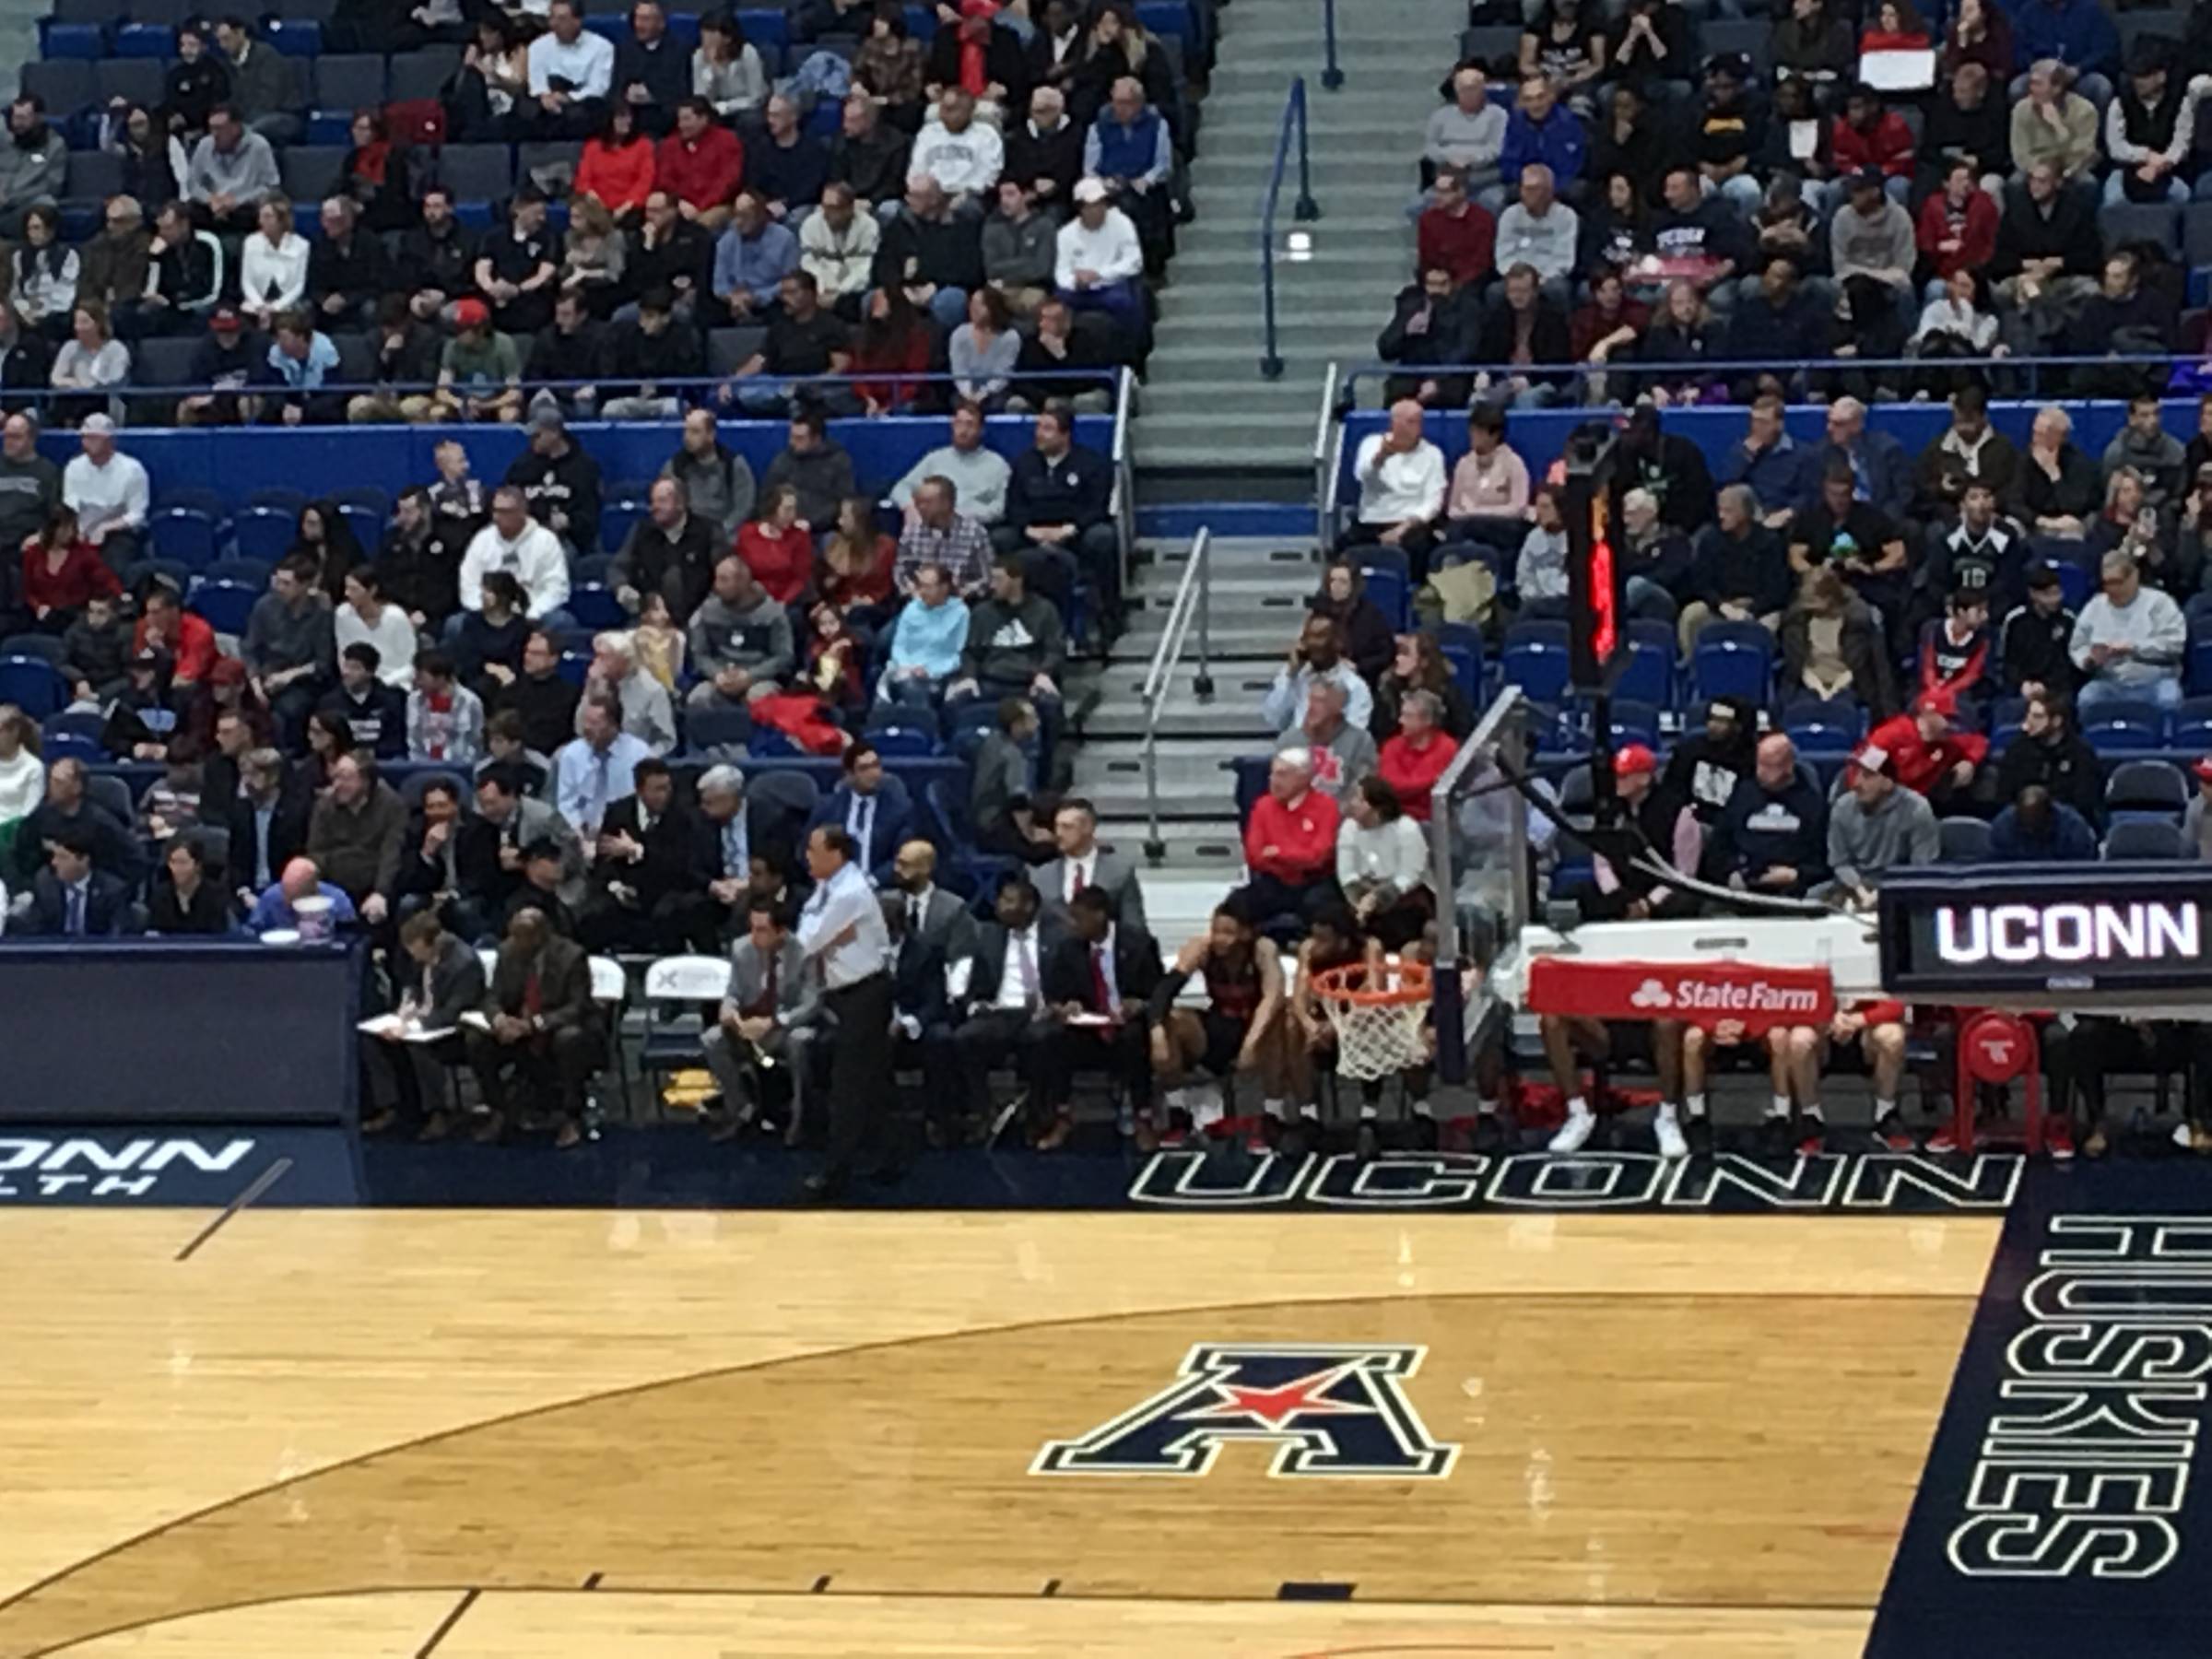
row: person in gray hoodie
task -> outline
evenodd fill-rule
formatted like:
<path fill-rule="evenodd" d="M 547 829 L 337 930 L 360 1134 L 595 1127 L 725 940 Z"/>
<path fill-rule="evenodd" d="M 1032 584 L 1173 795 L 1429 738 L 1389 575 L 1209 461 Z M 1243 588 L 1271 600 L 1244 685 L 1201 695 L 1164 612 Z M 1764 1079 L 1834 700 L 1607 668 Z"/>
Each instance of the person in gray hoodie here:
<path fill-rule="evenodd" d="M 8 416 L 0 429 L 0 548 L 9 555 L 7 571 L 0 576 L 0 615 L 7 610 L 19 571 L 19 551 L 24 541 L 42 528 L 48 514 L 61 500 L 61 475 L 54 463 L 37 453 L 37 426 L 29 414 L 18 413 Z"/>
<path fill-rule="evenodd" d="M 46 123 L 44 101 L 34 94 L 17 98 L 10 106 L 8 120 L 10 142 L 0 149 L 0 234 L 13 240 L 21 236 L 23 213 L 33 205 L 54 205 L 64 189 L 67 166 L 67 143 Z"/>
<path fill-rule="evenodd" d="M 268 139 L 246 128 L 238 109 L 225 103 L 211 112 L 208 133 L 194 146 L 187 170 L 185 191 L 190 200 L 206 207 L 216 231 L 249 234 L 255 229 L 260 203 L 281 187 L 279 168 Z"/>
<path fill-rule="evenodd" d="M 1871 908 L 1881 877 L 1893 867 L 1936 863 L 1940 851 L 1940 834 L 1934 810 L 1924 794 L 1898 784 L 1893 757 L 1868 745 L 1854 758 L 1849 788 L 1830 806 L 1828 834 L 1828 860 L 1835 877 L 1831 896 L 1860 908 Z"/>
<path fill-rule="evenodd" d="M 700 407 L 685 416 L 681 446 L 662 469 L 660 476 L 683 484 L 690 516 L 719 527 L 724 544 L 733 543 L 738 529 L 753 512 L 757 485 L 747 459 L 719 443 L 717 419 L 712 411 Z"/>
<path fill-rule="evenodd" d="M 1059 681 L 1065 666 L 1065 633 L 1059 611 L 1051 601 L 1027 591 L 1024 558 L 1010 552 L 994 559 L 988 595 L 974 602 L 958 677 L 947 689 L 947 702 L 979 695 L 995 700 L 1010 696 L 1027 697 L 1036 708 L 1041 724 L 1040 776 L 1048 779 L 1064 714 Z"/>
<path fill-rule="evenodd" d="M 1035 196 L 1020 182 L 1006 176 L 997 184 L 998 209 L 984 220 L 980 237 L 985 276 L 1018 315 L 1030 315 L 1053 288 L 1057 253 L 1057 221 L 1037 210 Z"/>
<path fill-rule="evenodd" d="M 795 664 L 794 638 L 789 611 L 760 587 L 743 559 L 732 552 L 716 564 L 712 593 L 692 616 L 688 630 L 689 663 L 701 678 L 687 698 L 687 706 L 694 710 L 742 709 L 750 700 L 776 692 Z"/>

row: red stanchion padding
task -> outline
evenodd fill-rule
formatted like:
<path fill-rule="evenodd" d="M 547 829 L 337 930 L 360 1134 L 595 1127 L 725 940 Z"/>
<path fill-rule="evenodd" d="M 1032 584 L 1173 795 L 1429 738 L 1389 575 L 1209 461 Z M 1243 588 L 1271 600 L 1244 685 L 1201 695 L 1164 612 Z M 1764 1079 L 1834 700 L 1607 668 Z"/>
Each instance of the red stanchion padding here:
<path fill-rule="evenodd" d="M 2027 1147 L 2031 1154 L 2042 1151 L 2043 1135 L 2040 1047 L 2033 1025 L 2024 1018 L 1996 1009 L 1960 1014 L 1958 1030 L 1958 1083 L 1955 1099 L 1954 1140 L 1959 1153 L 1971 1152 L 1975 1138 L 1975 1085 L 2003 1085 L 2022 1079 L 2025 1091 L 2024 1126 Z"/>
<path fill-rule="evenodd" d="M 1690 964 L 1593 962 L 1564 956 L 1539 956 L 1530 962 L 1525 996 L 1526 1007 L 1537 1013 L 1626 1021 L 1672 1019 L 1706 1029 L 1732 1021 L 1751 1034 L 1797 1025 L 1827 1026 L 1837 1007 L 1831 976 L 1826 968 L 1768 968 L 1733 961 Z"/>

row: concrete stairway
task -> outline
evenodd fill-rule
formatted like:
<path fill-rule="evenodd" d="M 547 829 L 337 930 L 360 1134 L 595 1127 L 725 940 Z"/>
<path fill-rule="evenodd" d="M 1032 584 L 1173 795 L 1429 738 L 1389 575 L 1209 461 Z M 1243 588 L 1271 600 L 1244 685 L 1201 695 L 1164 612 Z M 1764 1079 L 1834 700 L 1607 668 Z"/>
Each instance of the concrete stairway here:
<path fill-rule="evenodd" d="M 1216 537 L 1212 544 L 1212 697 L 1201 700 L 1195 693 L 1196 638 L 1194 626 L 1159 725 L 1159 754 L 1164 863 L 1146 869 L 1210 877 L 1216 899 L 1241 864 L 1230 760 L 1270 749 L 1275 735 L 1260 714 L 1261 700 L 1292 642 L 1319 575 L 1308 537 Z M 1141 862 L 1147 832 L 1141 689 L 1186 565 L 1188 542 L 1160 547 L 1154 560 L 1134 571 L 1129 627 L 1104 667 L 1077 677 L 1100 691 L 1075 761 L 1074 788 L 1100 808 L 1102 839 Z"/>
<path fill-rule="evenodd" d="M 1412 237 L 1404 212 L 1415 186 L 1420 132 L 1465 15 L 1461 0 L 1350 0 L 1338 6 L 1340 56 L 1347 82 L 1335 93 L 1322 88 L 1321 6 L 1314 0 L 1239 0 L 1224 12 L 1221 54 L 1205 102 L 1206 126 L 1192 181 L 1197 218 L 1181 230 L 1135 436 L 1135 458 L 1147 476 L 1281 473 L 1303 466 L 1310 456 L 1326 362 L 1368 359 L 1410 265 Z M 1295 221 L 1296 157 L 1292 151 L 1277 215 L 1277 312 L 1284 375 L 1272 382 L 1259 373 L 1264 344 L 1257 235 L 1278 125 L 1292 77 L 1307 77 L 1313 191 L 1323 217 L 1309 225 Z M 1293 264 L 1285 248 L 1292 231 L 1311 235 L 1310 254 Z"/>

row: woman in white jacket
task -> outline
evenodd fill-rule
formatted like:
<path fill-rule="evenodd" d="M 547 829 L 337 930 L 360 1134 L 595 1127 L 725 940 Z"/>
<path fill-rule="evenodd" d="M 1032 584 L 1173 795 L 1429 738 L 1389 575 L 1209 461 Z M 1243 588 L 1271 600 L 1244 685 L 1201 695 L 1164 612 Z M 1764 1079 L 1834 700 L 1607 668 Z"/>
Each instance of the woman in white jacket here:
<path fill-rule="evenodd" d="M 273 194 L 265 199 L 257 213 L 257 229 L 243 241 L 241 263 L 242 307 L 265 331 L 270 327 L 276 313 L 300 306 L 305 294 L 310 245 L 293 228 L 293 206 L 286 197 Z"/>

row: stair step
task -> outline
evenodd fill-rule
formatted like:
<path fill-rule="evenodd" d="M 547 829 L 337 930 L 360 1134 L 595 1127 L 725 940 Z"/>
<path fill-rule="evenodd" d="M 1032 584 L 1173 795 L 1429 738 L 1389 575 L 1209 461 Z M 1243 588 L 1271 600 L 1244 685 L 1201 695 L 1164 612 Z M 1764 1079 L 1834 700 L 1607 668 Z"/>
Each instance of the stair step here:
<path fill-rule="evenodd" d="M 1139 861 L 1142 871 L 1168 875 L 1197 872 L 1226 880 L 1242 863 L 1238 823 L 1232 810 L 1206 819 L 1163 820 L 1160 827 L 1163 858 L 1155 865 L 1144 853 L 1150 830 L 1141 814 L 1124 818 L 1100 816 L 1100 841 Z M 1164 920 L 1161 908 L 1151 902 L 1147 894 L 1147 919 L 1157 930 Z M 1187 932 L 1195 934 L 1197 918 L 1193 917 Z M 1175 935 L 1172 929 L 1162 936 L 1172 940 Z"/>

